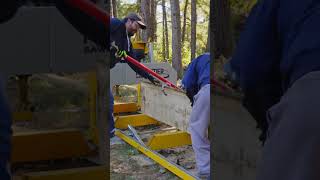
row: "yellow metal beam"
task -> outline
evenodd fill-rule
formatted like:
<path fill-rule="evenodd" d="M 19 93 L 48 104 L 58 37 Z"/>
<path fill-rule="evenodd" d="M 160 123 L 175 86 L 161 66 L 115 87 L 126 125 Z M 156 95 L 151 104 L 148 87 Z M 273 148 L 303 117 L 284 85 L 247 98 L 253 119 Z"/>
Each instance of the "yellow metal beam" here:
<path fill-rule="evenodd" d="M 114 106 L 114 113 L 118 113 L 133 112 L 137 112 L 139 109 L 139 105 L 138 107 L 137 103 L 115 103 Z"/>
<path fill-rule="evenodd" d="M 178 132 L 169 132 L 156 134 L 151 137 L 147 145 L 150 149 L 155 150 L 157 150 L 171 148 L 188 145 L 191 145 L 191 138 L 189 133 L 181 131 L 176 131 Z"/>
<path fill-rule="evenodd" d="M 11 161 L 12 163 L 21 162 L 28 162 L 44 160 L 50 160 L 68 158 L 72 158 L 84 156 L 88 154 L 90 150 L 86 141 L 82 133 L 78 130 L 68 129 L 70 130 L 62 130 L 48 131 L 36 132 L 18 133 L 13 135 L 12 141 L 13 145 Z"/>
<path fill-rule="evenodd" d="M 173 163 L 167 160 L 161 155 L 155 152 L 140 144 L 120 131 L 116 131 L 115 134 L 129 144 L 147 156 L 158 163 L 162 166 L 170 171 L 179 177 L 183 179 L 193 180 L 198 178 L 189 173 L 181 167 L 180 167 Z"/>
<path fill-rule="evenodd" d="M 13 121 L 16 122 L 31 121 L 33 118 L 33 113 L 28 111 L 22 111 L 18 112 L 13 112 Z"/>
<path fill-rule="evenodd" d="M 121 116 L 117 116 L 116 119 L 115 123 L 115 127 L 119 129 L 127 129 L 128 127 L 128 125 L 130 125 L 134 127 L 149 125 L 155 124 L 159 124 L 159 122 L 151 117 L 144 114 L 139 114 L 137 115 L 133 115 Z"/>
<path fill-rule="evenodd" d="M 98 166 L 96 167 L 77 168 L 73 169 L 55 170 L 53 171 L 35 172 L 25 174 L 22 176 L 22 180 L 106 180 L 108 177 L 107 168 L 104 166 Z"/>

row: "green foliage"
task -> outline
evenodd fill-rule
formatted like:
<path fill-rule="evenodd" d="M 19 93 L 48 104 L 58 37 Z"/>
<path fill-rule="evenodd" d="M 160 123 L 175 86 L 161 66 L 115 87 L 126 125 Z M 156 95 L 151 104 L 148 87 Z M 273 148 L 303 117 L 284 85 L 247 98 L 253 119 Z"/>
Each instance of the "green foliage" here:
<path fill-rule="evenodd" d="M 196 56 L 200 55 L 206 51 L 206 47 L 208 34 L 208 28 L 210 9 L 210 0 L 197 0 L 197 39 Z M 162 12 L 161 1 L 158 1 L 157 14 L 157 39 L 154 43 L 154 56 L 157 61 L 163 61 L 163 50 L 162 46 L 163 40 L 163 35 L 162 35 L 164 28 L 162 24 Z M 190 47 L 191 35 L 191 21 L 190 23 L 191 15 L 191 0 L 189 0 L 188 4 L 187 13 L 186 28 L 186 32 L 185 41 L 183 42 L 182 53 L 182 62 L 183 66 L 187 66 L 191 60 L 191 51 Z M 135 12 L 139 12 L 139 5 L 136 0 L 118 0 L 118 15 L 120 18 L 124 17 L 128 13 L 133 11 Z M 172 50 L 171 46 L 172 42 L 171 34 L 172 30 L 171 25 L 171 14 L 170 1 L 166 0 L 166 6 L 168 26 L 169 40 L 169 57 L 168 62 L 171 63 L 172 61 Z M 180 0 L 181 28 L 181 33 L 183 26 L 183 15 L 185 4 L 185 0 Z"/>
<path fill-rule="evenodd" d="M 247 15 L 250 11 L 253 6 L 257 3 L 257 0 L 230 0 L 231 9 L 234 14 L 243 15 Z"/>
<path fill-rule="evenodd" d="M 118 18 L 123 18 L 129 14 L 127 13 L 134 12 L 139 12 L 139 5 L 136 3 L 129 3 L 125 1 L 119 0 L 117 1 L 117 5 L 118 9 L 117 7 Z"/>

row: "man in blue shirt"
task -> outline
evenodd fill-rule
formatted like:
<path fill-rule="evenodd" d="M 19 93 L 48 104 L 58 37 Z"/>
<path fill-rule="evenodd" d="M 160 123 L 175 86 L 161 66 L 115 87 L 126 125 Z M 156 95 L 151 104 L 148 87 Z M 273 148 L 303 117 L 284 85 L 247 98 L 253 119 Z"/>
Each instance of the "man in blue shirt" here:
<path fill-rule="evenodd" d="M 114 42 L 119 49 L 122 50 L 126 51 L 127 54 L 132 57 L 136 59 L 135 53 L 133 51 L 131 42 L 130 37 L 134 35 L 140 28 L 145 30 L 146 26 L 142 21 L 142 19 L 138 14 L 134 13 L 130 13 L 122 20 L 116 18 L 112 18 L 111 20 L 110 31 L 110 43 Z M 110 51 L 111 55 L 111 59 L 110 68 L 111 70 L 117 63 L 121 62 L 125 62 L 137 73 L 143 77 L 150 80 L 153 83 L 155 83 L 155 79 L 150 75 L 146 72 L 140 69 L 133 64 L 129 62 L 123 60 L 122 58 L 115 56 L 117 49 L 113 48 L 112 47 Z M 108 116 L 110 120 L 110 137 L 113 137 L 115 128 L 114 129 L 113 109 L 114 99 L 113 101 L 113 96 L 110 89 L 109 108 L 110 106 L 109 112 L 110 112 Z"/>
<path fill-rule="evenodd" d="M 319 112 L 320 100 L 320 29 L 320 1 L 308 0 L 259 0 L 248 18 L 245 30 L 242 34 L 236 51 L 231 61 L 232 68 L 236 73 L 245 96 L 244 105 L 265 131 L 266 139 L 257 178 L 259 180 L 281 180 L 304 179 L 313 180 L 320 179 L 320 130 Z"/>
<path fill-rule="evenodd" d="M 192 107 L 192 111 L 190 116 L 189 127 L 189 131 L 191 135 L 193 149 L 194 149 L 198 171 L 198 175 L 201 177 L 210 177 L 210 143 L 207 132 L 208 130 L 210 119 L 210 54 L 206 53 L 198 57 L 191 62 L 188 67 L 183 78 L 182 82 L 182 86 L 186 91 L 187 95 L 191 101 Z"/>

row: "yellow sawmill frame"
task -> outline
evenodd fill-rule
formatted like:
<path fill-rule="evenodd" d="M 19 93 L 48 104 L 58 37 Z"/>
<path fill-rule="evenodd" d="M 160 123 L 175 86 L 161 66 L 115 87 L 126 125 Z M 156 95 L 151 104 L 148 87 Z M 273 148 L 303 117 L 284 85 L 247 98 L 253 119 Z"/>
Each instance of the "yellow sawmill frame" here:
<path fill-rule="evenodd" d="M 192 180 L 196 179 L 198 178 L 188 173 L 187 172 L 187 171 L 180 167 L 176 165 L 175 165 L 167 160 L 159 154 L 151 150 L 132 139 L 132 138 L 117 130 L 115 133 L 117 136 L 135 148 L 153 160 L 179 177 L 183 179 Z"/>
<path fill-rule="evenodd" d="M 49 171 L 37 172 L 27 173 L 22 176 L 22 180 L 105 180 L 107 176 L 107 170 L 106 166 L 95 166 L 93 167 L 77 168 L 71 169 L 55 170 Z"/>

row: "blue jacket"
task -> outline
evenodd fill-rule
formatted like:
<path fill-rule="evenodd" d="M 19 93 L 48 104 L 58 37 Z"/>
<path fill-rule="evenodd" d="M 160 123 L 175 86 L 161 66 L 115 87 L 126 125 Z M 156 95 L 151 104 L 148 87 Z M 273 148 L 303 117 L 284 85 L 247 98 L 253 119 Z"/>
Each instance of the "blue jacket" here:
<path fill-rule="evenodd" d="M 250 13 L 245 29 L 242 33 L 236 50 L 231 61 L 231 66 L 238 76 L 240 85 L 243 90 L 244 94 L 243 104 L 259 124 L 257 125 L 264 131 L 260 138 L 263 142 L 266 137 L 266 131 L 268 127 L 266 119 L 266 112 L 270 107 L 278 102 L 284 93 L 294 82 L 305 74 L 312 71 L 320 70 L 320 22 L 320 0 L 260 0 Z"/>
<path fill-rule="evenodd" d="M 186 90 L 187 95 L 191 101 L 192 102 L 193 102 L 193 98 L 198 92 L 201 88 L 203 86 L 207 84 L 210 84 L 210 55 L 211 54 L 208 53 L 201 55 L 195 59 L 189 64 L 182 81 L 183 88 Z"/>
<path fill-rule="evenodd" d="M 248 18 L 246 27 L 240 38 L 237 48 L 231 62 L 232 67 L 236 72 L 240 79 L 240 84 L 243 89 L 252 89 L 257 87 L 270 88 L 276 88 L 282 94 L 287 88 L 291 86 L 293 82 L 305 74 L 312 71 L 320 70 L 320 22 L 320 0 L 260 0 L 254 8 Z"/>
<path fill-rule="evenodd" d="M 0 76 L 0 157 L 1 159 L 0 160 L 9 160 L 11 149 L 11 133 L 12 135 L 11 126 L 11 122 L 12 124 L 11 117 L 11 113 L 5 92 L 3 79 Z M 8 157 L 3 157 L 4 154 L 7 154 Z"/>
<path fill-rule="evenodd" d="M 110 29 L 111 27 L 110 34 L 110 43 L 115 42 L 115 43 L 118 47 L 121 50 L 125 50 L 129 56 L 133 57 L 135 60 L 136 58 L 134 51 L 133 53 L 132 45 L 130 39 L 130 34 L 128 37 L 127 34 L 124 20 L 120 20 L 116 18 L 112 18 L 110 24 L 111 22 Z M 133 64 L 127 61 L 126 61 L 129 66 L 137 73 L 143 77 L 150 80 L 152 82 L 154 82 L 154 78 L 150 75 L 144 71 L 140 69 Z M 117 63 L 121 61 L 121 59 L 115 57 L 115 50 L 111 50 L 111 59 L 110 68 L 113 68 Z"/>

